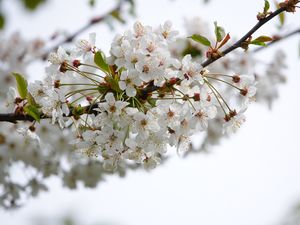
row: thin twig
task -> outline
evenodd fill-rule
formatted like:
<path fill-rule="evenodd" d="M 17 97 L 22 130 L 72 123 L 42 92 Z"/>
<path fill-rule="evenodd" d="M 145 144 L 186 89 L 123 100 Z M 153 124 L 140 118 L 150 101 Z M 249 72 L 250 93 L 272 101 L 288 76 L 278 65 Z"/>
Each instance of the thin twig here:
<path fill-rule="evenodd" d="M 41 55 L 42 59 L 46 60 L 50 52 L 52 52 L 58 49 L 58 47 L 64 44 L 72 42 L 76 37 L 94 25 L 103 21 L 113 14 L 115 12 L 120 12 L 124 3 L 124 0 L 119 0 L 117 5 L 111 10 L 105 14 L 103 15 L 92 18 L 89 22 L 82 27 L 80 28 L 72 34 L 71 34 L 68 36 L 63 40 L 54 46 L 47 50 L 46 51 L 46 52 Z"/>
<path fill-rule="evenodd" d="M 226 56 L 225 55 L 238 48 L 241 47 L 242 43 L 244 42 L 251 36 L 262 26 L 269 21 L 281 13 L 285 11 L 286 11 L 286 7 L 282 7 L 278 9 L 265 18 L 258 21 L 256 25 L 240 39 L 231 46 L 226 49 L 217 57 L 208 59 L 202 63 L 200 64 L 204 67 L 205 67 L 211 64 L 222 57 Z"/>
<path fill-rule="evenodd" d="M 205 61 L 201 64 L 204 68 L 205 67 L 211 64 L 232 51 L 240 47 L 243 42 L 244 42 L 254 33 L 262 26 L 276 16 L 285 11 L 286 11 L 286 7 L 281 7 L 272 13 L 267 17 L 261 20 L 248 32 L 239 40 L 231 46 L 224 50 L 220 56 L 216 58 L 212 59 L 209 59 Z M 20 115 L 12 113 L 8 113 L 10 114 L 0 114 L 0 122 L 3 121 L 14 123 L 18 121 L 34 121 L 34 120 L 31 116 L 27 115 Z M 63 42 L 64 43 L 67 41 L 72 41 L 78 34 L 94 24 L 103 20 L 105 16 L 102 16 L 95 20 L 97 22 L 94 22 L 94 20 L 84 27 L 78 31 L 76 32 Z M 141 98 L 145 97 L 150 93 L 159 89 L 159 87 L 154 85 L 152 82 L 151 84 L 147 86 L 147 87 L 140 91 Z M 93 113 L 95 114 L 99 113 L 94 109 L 97 108 L 97 104 L 90 106 L 83 107 L 88 113 L 87 109 L 93 108 L 92 109 L 89 113 Z M 45 115 L 41 115 L 41 119 L 45 119 L 50 117 Z M 68 117 L 73 116 L 72 111 L 73 110 L 70 110 L 70 114 L 66 116 Z M 119 9 L 120 5 L 122 2 L 122 0 L 120 0 L 120 3 L 116 9 L 113 10 Z M 60 45 L 62 44 L 61 42 Z"/>
<path fill-rule="evenodd" d="M 270 47 L 270 46 L 279 42 L 287 39 L 292 36 L 299 34 L 300 34 L 300 28 L 297 29 L 291 32 L 281 36 L 279 35 L 275 35 L 275 36 L 274 40 L 269 43 L 265 46 L 260 47 L 255 49 L 255 50 L 252 51 L 255 53 L 256 53 L 260 51 L 265 49 L 266 47 Z"/>
<path fill-rule="evenodd" d="M 0 114 L 0 122 L 4 122 L 17 123 L 17 121 L 35 121 L 35 119 L 29 115 L 20 114 L 12 113 L 8 113 L 6 114 Z M 83 107 L 83 111 L 86 112 L 88 112 L 90 114 L 96 114 L 99 112 L 94 109 L 98 108 L 98 104 L 93 104 Z M 50 117 L 44 114 L 40 114 L 40 119 L 48 119 L 52 117 Z M 66 117 L 70 117 L 75 115 L 73 113 L 73 109 L 71 106 L 69 115 L 66 115 Z"/>

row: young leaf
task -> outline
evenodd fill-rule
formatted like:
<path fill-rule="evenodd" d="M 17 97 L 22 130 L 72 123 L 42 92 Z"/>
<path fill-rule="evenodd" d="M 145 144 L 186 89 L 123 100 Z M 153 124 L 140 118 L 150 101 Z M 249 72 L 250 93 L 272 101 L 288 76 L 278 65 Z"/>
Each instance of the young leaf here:
<path fill-rule="evenodd" d="M 26 105 L 24 108 L 24 110 L 26 113 L 27 114 L 34 118 L 37 122 L 40 122 L 40 113 L 37 107 L 36 107 L 32 105 Z"/>
<path fill-rule="evenodd" d="M 195 34 L 187 38 L 191 38 L 193 40 L 206 46 L 211 46 L 211 44 L 209 40 L 205 37 L 197 34 Z"/>
<path fill-rule="evenodd" d="M 265 0 L 264 11 L 263 9 L 264 14 L 266 14 L 270 8 L 270 4 L 269 4 L 268 0 Z"/>
<path fill-rule="evenodd" d="M 218 42 L 222 41 L 225 36 L 225 32 L 224 28 L 217 25 L 217 22 L 214 22 L 215 28 L 215 34 L 217 41 Z"/>
<path fill-rule="evenodd" d="M 279 14 L 280 27 L 282 27 L 284 25 L 285 19 L 285 13 L 283 12 Z"/>
<path fill-rule="evenodd" d="M 34 10 L 40 5 L 46 1 L 44 0 L 22 0 L 24 5 L 27 9 L 32 11 L 33 10 Z"/>
<path fill-rule="evenodd" d="M 263 42 L 255 41 L 251 41 L 250 44 L 262 46 L 266 46 L 267 45 Z"/>
<path fill-rule="evenodd" d="M 259 36 L 259 37 L 253 40 L 252 42 L 269 42 L 273 40 L 271 37 L 265 36 Z"/>
<path fill-rule="evenodd" d="M 103 52 L 99 51 L 95 53 L 94 60 L 95 64 L 100 67 L 101 70 L 107 73 L 109 73 L 110 72 L 108 64 L 106 63 L 105 54 L 104 56 Z"/>
<path fill-rule="evenodd" d="M 26 98 L 29 104 L 34 106 L 38 108 L 40 107 L 36 102 L 33 96 L 28 92 L 27 94 L 27 98 Z"/>
<path fill-rule="evenodd" d="M 119 86 L 118 81 L 111 77 L 109 77 L 108 80 L 109 83 L 111 88 L 115 91 L 119 93 L 122 92 Z"/>
<path fill-rule="evenodd" d="M 280 24 L 279 24 L 278 28 L 282 28 L 285 22 L 285 12 L 283 12 L 278 15 L 278 16 Z M 279 9 L 280 7 L 279 3 L 276 1 L 275 2 L 276 8 Z"/>
<path fill-rule="evenodd" d="M 219 48 L 220 48 L 226 44 L 230 39 L 231 38 L 229 32 L 224 38 L 218 47 Z"/>
<path fill-rule="evenodd" d="M 116 11 L 113 11 L 110 15 L 118 21 L 123 24 L 127 23 L 126 22 L 123 18 L 121 18 L 120 12 L 118 10 L 114 10 Z"/>
<path fill-rule="evenodd" d="M 17 83 L 17 87 L 19 94 L 22 99 L 26 99 L 27 95 L 27 88 L 28 84 L 27 81 L 21 74 L 17 73 L 12 73 L 12 74 L 15 78 Z"/>

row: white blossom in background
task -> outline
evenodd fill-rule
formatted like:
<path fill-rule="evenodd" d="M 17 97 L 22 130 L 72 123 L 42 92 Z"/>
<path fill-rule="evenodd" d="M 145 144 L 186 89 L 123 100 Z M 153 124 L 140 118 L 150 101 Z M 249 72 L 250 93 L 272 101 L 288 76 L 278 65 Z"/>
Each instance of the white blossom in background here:
<path fill-rule="evenodd" d="M 272 102 L 277 89 L 271 83 L 280 84 L 283 78 L 279 69 L 284 65 L 279 56 L 274 63 L 280 65 L 278 70 L 269 68 L 267 72 L 277 74 L 276 78 L 269 76 L 254 76 L 254 68 L 250 68 L 254 55 L 243 57 L 237 54 L 228 59 L 221 60 L 206 69 L 202 68 L 200 58 L 204 59 L 205 49 L 202 45 L 194 44 L 191 40 L 177 38 L 178 32 L 172 29 L 172 22 L 168 21 L 156 28 L 145 26 L 139 22 L 135 23 L 132 29 L 116 36 L 111 45 L 110 56 L 105 58 L 101 52 L 104 64 L 94 62 L 94 56 L 100 52 L 95 45 L 95 34 L 91 34 L 88 40 L 79 40 L 69 52 L 62 47 L 49 55 L 49 65 L 46 69 L 46 79 L 29 83 L 27 88 L 39 111 L 45 117 L 40 124 L 28 122 L 15 125 L 5 124 L 0 128 L 0 189 L 4 193 L 0 197 L 0 204 L 6 208 L 14 207 L 23 203 L 25 194 L 29 192 L 31 196 L 36 196 L 39 192 L 47 189 L 43 181 L 51 175 L 58 176 L 69 189 L 76 189 L 78 181 L 82 181 L 87 187 L 95 187 L 105 176 L 114 172 L 123 175 L 127 170 L 139 168 L 153 169 L 163 161 L 169 146 L 174 147 L 179 154 L 186 154 L 190 148 L 192 136 L 199 133 L 204 136 L 203 146 L 218 143 L 221 138 L 235 132 L 245 121 L 244 111 L 254 100 Z M 20 161 L 25 169 L 33 169 L 39 172 L 22 183 L 14 182 L 11 165 Z M 28 99 L 15 102 L 18 97 L 15 90 L 9 89 L 7 102 L 11 112 L 21 110 L 28 103 Z M 196 20 L 187 21 L 188 33 L 209 33 L 205 24 Z M 196 59 L 189 51 L 194 48 L 198 51 Z M 0 96 L 4 97 L 4 92 Z"/>

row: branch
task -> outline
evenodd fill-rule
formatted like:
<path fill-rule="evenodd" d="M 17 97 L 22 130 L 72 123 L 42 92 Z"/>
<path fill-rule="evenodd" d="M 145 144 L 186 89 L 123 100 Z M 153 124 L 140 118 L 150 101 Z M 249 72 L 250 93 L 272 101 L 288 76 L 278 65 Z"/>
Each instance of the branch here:
<path fill-rule="evenodd" d="M 221 55 L 213 59 L 208 59 L 200 64 L 204 67 L 209 65 L 216 61 L 230 52 L 240 47 L 241 47 L 242 43 L 246 41 L 255 32 L 266 23 L 281 13 L 288 10 L 286 7 L 281 7 L 272 13 L 267 17 L 263 19 L 259 20 L 259 22 L 248 32 L 239 40 L 231 46 L 224 50 Z M 34 121 L 34 118 L 28 115 L 17 114 L 13 113 L 7 114 L 0 114 L 0 122 L 3 121 L 14 123 L 17 121 Z M 110 13 L 96 19 L 89 21 L 91 22 L 76 32 L 64 41 L 58 45 L 58 46 L 69 41 L 72 41 L 77 35 L 91 26 L 96 23 L 101 21 L 112 12 L 115 10 L 119 10 L 120 4 L 123 2 L 120 0 L 120 3 L 117 8 L 110 12 Z M 142 94 L 146 96 L 147 94 L 159 89 L 159 87 L 152 84 L 148 86 L 143 90 L 142 89 Z M 86 113 L 92 113 L 96 114 L 98 112 L 94 110 L 97 106 L 97 104 L 93 105 L 84 107 Z M 51 118 L 45 115 L 41 115 L 41 119 Z M 70 114 L 66 117 L 74 116 L 70 108 Z"/>
<path fill-rule="evenodd" d="M 105 14 L 104 15 L 92 18 L 89 22 L 79 29 L 72 34 L 71 34 L 68 36 L 63 40 L 54 46 L 49 49 L 44 53 L 41 56 L 43 60 L 46 60 L 49 54 L 50 53 L 58 49 L 58 47 L 64 44 L 72 42 L 77 36 L 85 31 L 94 25 L 103 21 L 113 14 L 115 12 L 120 12 L 124 3 L 125 0 L 119 0 L 119 1 L 115 8 Z"/>
<path fill-rule="evenodd" d="M 31 122 L 35 121 L 35 119 L 29 115 L 12 113 L 8 113 L 4 114 L 0 114 L 0 122 L 4 122 L 17 123 L 17 121 L 27 121 Z M 95 115 L 99 112 L 95 110 L 98 106 L 98 104 L 92 104 L 94 105 L 90 105 L 83 107 L 83 112 L 86 113 L 91 114 L 95 114 Z M 44 114 L 41 114 L 40 119 L 49 119 L 52 118 Z M 65 116 L 68 117 L 75 116 L 73 112 L 73 108 L 70 108 L 70 112 L 69 115 Z"/>
<path fill-rule="evenodd" d="M 217 57 L 208 59 L 202 63 L 200 64 L 204 67 L 205 67 L 211 64 L 232 51 L 240 47 L 241 47 L 242 43 L 244 42 L 261 27 L 266 23 L 281 13 L 285 11 L 286 11 L 286 7 L 281 7 L 272 13 L 267 17 L 258 21 L 258 23 L 247 33 L 244 36 L 231 46 L 226 49 Z"/>
<path fill-rule="evenodd" d="M 277 43 L 284 40 L 289 38 L 290 37 L 295 35 L 300 34 L 300 28 L 297 29 L 291 32 L 281 36 L 280 35 L 276 35 L 274 36 L 274 40 L 265 46 L 260 47 L 255 49 L 253 52 L 255 53 L 265 49 L 265 48 Z"/>

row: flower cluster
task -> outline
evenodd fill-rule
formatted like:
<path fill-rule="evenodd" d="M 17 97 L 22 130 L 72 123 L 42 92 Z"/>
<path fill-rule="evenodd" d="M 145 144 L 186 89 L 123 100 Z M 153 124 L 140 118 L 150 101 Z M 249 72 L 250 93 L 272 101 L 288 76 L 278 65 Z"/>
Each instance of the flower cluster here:
<path fill-rule="evenodd" d="M 256 90 L 254 77 L 247 75 L 226 75 L 223 80 L 222 74 L 212 73 L 202 67 L 200 63 L 193 60 L 189 53 L 181 59 L 172 58 L 170 47 L 178 32 L 171 29 L 171 23 L 167 22 L 156 29 L 137 22 L 132 29 L 122 35 L 118 35 L 114 40 L 111 47 L 111 55 L 107 61 L 103 53 L 96 48 L 94 34 L 90 34 L 90 39 L 78 41 L 71 53 L 67 53 L 63 48 L 59 48 L 57 53 L 51 53 L 49 58 L 50 64 L 46 71 L 48 76 L 43 82 L 37 81 L 28 85 L 28 92 L 32 101 L 28 99 L 21 99 L 15 107 L 15 112 L 22 112 L 22 108 L 29 104 L 44 117 L 51 117 L 53 123 L 58 122 L 61 127 L 71 127 L 77 136 L 73 142 L 75 148 L 83 151 L 91 155 L 97 155 L 108 169 L 113 170 L 127 161 L 142 163 L 148 168 L 153 168 L 159 163 L 161 155 L 165 153 L 168 146 L 173 146 L 180 151 L 188 149 L 190 142 L 190 136 L 198 132 L 207 130 L 209 121 L 213 119 L 218 115 L 223 115 L 224 131 L 231 132 L 235 131 L 245 120 L 243 114 Z M 228 102 L 219 90 L 219 85 L 226 85 L 235 91 L 242 101 L 236 104 L 235 109 L 230 107 Z"/>
<path fill-rule="evenodd" d="M 5 207 L 12 207 L 20 200 L 22 191 L 34 195 L 46 188 L 41 181 L 51 175 L 59 175 L 68 188 L 76 188 L 77 181 L 82 181 L 86 186 L 94 187 L 104 175 L 116 171 L 122 175 L 128 169 L 139 168 L 141 164 L 146 168 L 153 168 L 162 161 L 168 148 L 173 147 L 181 154 L 190 149 L 192 135 L 199 133 L 206 136 L 202 145 L 217 143 L 226 134 L 234 133 L 245 120 L 244 112 L 257 95 L 258 100 L 273 100 L 274 86 L 270 87 L 270 83 L 281 83 L 282 77 L 279 71 L 270 67 L 268 72 L 278 74 L 276 82 L 274 76 L 259 76 L 258 82 L 265 81 L 256 85 L 258 76 L 254 77 L 253 55 L 234 54 L 229 58 L 214 63 L 207 69 L 202 67 L 200 63 L 204 56 L 205 48 L 186 39 L 177 39 L 178 32 L 173 30 L 169 21 L 155 29 L 137 22 L 131 30 L 116 36 L 111 46 L 110 56 L 106 58 L 101 50 L 95 46 L 95 34 L 91 34 L 88 40 L 79 40 L 72 49 L 67 51 L 61 47 L 49 55 L 49 65 L 46 69 L 47 77 L 43 80 L 30 83 L 26 86 L 26 96 L 21 97 L 13 87 L 8 93 L 7 104 L 17 114 L 29 115 L 37 121 L 41 120 L 40 124 L 35 123 L 2 126 L 0 132 L 0 158 L 1 174 L 0 181 L 3 192 L 0 203 Z M 26 167 L 34 169 L 40 173 L 22 184 L 12 182 L 10 170 L 10 165 L 14 162 L 22 162 Z M 17 139 L 20 145 L 26 142 L 26 150 L 18 152 L 23 147 L 12 144 Z M 6 151 L 13 146 L 15 151 Z M 53 125 L 47 124 L 47 117 Z M 277 64 L 284 63 L 278 59 Z M 188 29 L 194 29 L 192 24 Z"/>
<path fill-rule="evenodd" d="M 26 74 L 26 67 L 29 61 L 41 54 L 41 50 L 44 45 L 43 41 L 39 39 L 29 40 L 24 40 L 19 33 L 14 33 L 8 37 L 1 35 L 0 40 L 0 100 L 4 100 L 9 87 L 15 84 L 13 77 L 11 75 L 12 72 L 17 72 L 21 73 Z"/>

